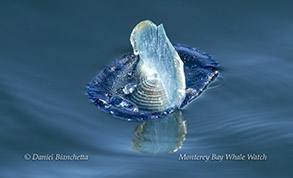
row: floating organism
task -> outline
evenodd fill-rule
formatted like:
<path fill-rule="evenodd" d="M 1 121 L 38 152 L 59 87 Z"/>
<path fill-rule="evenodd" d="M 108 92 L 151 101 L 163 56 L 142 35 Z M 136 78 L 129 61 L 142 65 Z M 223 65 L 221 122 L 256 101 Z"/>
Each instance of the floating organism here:
<path fill-rule="evenodd" d="M 172 45 L 167 36 L 162 24 L 158 26 L 148 20 L 146 20 L 139 23 L 133 30 L 130 37 L 130 41 L 133 48 L 133 53 L 127 54 L 120 57 L 113 61 L 92 80 L 87 88 L 87 93 L 92 102 L 100 109 L 110 113 L 116 117 L 130 121 L 144 121 L 161 117 L 185 106 L 198 96 L 215 77 L 218 73 L 218 63 L 210 56 L 205 53 L 193 48 L 182 45 Z"/>

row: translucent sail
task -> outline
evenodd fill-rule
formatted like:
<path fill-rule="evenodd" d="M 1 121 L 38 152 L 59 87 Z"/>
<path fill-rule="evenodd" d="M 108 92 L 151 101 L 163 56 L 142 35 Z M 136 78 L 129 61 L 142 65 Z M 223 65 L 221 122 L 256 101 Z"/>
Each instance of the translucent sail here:
<path fill-rule="evenodd" d="M 161 85 L 165 91 L 168 102 L 168 107 L 179 107 L 183 101 L 185 97 L 185 90 L 186 88 L 184 71 L 183 64 L 178 54 L 171 43 L 166 35 L 163 25 L 156 26 L 153 22 L 147 20 L 139 23 L 133 30 L 131 34 L 130 40 L 134 50 L 134 54 L 139 55 L 139 60 L 138 64 L 137 71 L 141 78 L 145 80 L 156 80 L 160 81 Z"/>

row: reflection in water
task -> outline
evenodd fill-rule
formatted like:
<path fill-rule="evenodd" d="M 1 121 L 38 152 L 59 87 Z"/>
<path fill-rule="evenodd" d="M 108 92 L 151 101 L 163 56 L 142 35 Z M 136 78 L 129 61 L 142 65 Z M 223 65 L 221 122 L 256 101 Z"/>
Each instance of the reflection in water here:
<path fill-rule="evenodd" d="M 185 136 L 187 133 L 186 121 L 183 118 L 181 111 L 177 110 L 177 111 L 166 116 L 158 119 L 145 122 L 138 124 L 132 134 L 138 138 L 132 140 L 131 145 L 132 143 L 132 149 L 136 151 L 147 153 L 152 153 L 154 154 L 159 153 L 163 153 L 167 152 L 170 153 L 175 152 L 182 147 L 183 143 L 185 140 Z"/>

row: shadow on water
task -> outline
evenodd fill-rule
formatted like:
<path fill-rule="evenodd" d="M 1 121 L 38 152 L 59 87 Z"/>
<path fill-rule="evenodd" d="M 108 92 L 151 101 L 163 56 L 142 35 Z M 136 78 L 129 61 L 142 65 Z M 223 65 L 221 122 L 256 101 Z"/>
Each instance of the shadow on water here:
<path fill-rule="evenodd" d="M 131 145 L 132 143 L 132 149 L 139 152 L 156 154 L 159 153 L 172 153 L 177 151 L 182 148 L 185 137 L 187 133 L 187 129 L 186 122 L 183 118 L 183 116 L 180 110 L 178 110 L 175 112 L 170 114 L 159 119 L 145 122 L 138 124 L 134 130 L 133 130 L 132 134 L 138 138 L 132 140 Z"/>

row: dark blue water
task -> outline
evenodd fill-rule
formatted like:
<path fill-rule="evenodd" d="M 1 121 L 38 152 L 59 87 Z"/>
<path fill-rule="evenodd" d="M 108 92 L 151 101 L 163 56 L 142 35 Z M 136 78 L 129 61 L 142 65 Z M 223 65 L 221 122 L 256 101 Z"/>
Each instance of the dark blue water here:
<path fill-rule="evenodd" d="M 292 2 L 288 1 L 247 1 L 243 2 L 227 1 L 122 1 L 7 1 L 0 2 L 0 172 L 0 177 L 117 177 L 279 177 L 292 177 L 293 151 L 293 112 L 292 108 L 293 70 L 292 52 L 293 38 L 293 23 Z M 138 22 L 147 18 L 158 24 L 163 23 L 169 38 L 174 43 L 179 43 L 198 48 L 212 55 L 221 65 L 220 75 L 192 104 L 170 119 L 152 123 L 126 122 L 113 117 L 99 110 L 90 102 L 85 93 L 87 83 L 110 62 L 120 55 L 131 51 L 129 36 L 132 29 Z M 266 154 L 268 160 L 262 161 L 178 161 L 180 154 L 194 155 L 229 154 Z M 88 154 L 88 161 L 24 161 L 25 153 L 32 154 Z M 174 132 L 178 128 L 178 132 L 172 149 L 163 145 L 162 138 L 174 138 L 167 129 L 172 128 Z M 153 152 L 158 154 L 142 152 Z"/>

